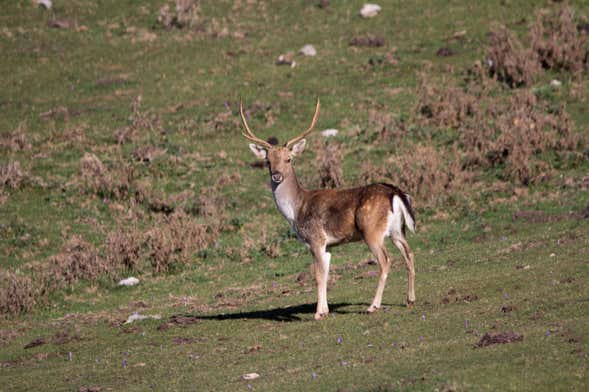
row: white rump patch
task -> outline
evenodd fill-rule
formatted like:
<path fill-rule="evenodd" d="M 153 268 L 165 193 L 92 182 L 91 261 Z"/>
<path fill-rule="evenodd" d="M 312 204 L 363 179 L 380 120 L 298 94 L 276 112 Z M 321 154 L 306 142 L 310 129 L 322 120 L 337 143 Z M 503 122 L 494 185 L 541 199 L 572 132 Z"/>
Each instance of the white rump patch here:
<path fill-rule="evenodd" d="M 394 238 L 403 238 L 403 226 L 404 222 L 411 232 L 415 232 L 415 226 L 414 222 L 409 213 L 402 200 L 399 196 L 394 196 L 392 202 L 392 206 L 393 212 L 389 212 L 387 219 L 387 231 L 388 235 Z"/>

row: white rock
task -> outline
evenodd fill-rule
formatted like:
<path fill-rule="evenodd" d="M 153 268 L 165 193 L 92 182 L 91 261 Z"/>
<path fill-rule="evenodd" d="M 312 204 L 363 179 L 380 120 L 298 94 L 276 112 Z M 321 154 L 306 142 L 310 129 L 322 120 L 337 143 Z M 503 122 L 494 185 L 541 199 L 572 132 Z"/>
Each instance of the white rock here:
<path fill-rule="evenodd" d="M 254 372 L 255 373 L 250 373 L 242 375 L 242 379 L 245 380 L 253 380 L 259 378 L 260 376 L 259 374 Z"/>
<path fill-rule="evenodd" d="M 316 56 L 317 52 L 315 47 L 314 46 L 310 44 L 306 44 L 300 49 L 299 53 L 305 56 Z"/>
<path fill-rule="evenodd" d="M 375 16 L 381 11 L 381 7 L 380 6 L 376 4 L 366 3 L 366 5 L 365 3 L 360 11 L 360 15 L 365 18 L 370 18 Z"/>
<path fill-rule="evenodd" d="M 553 79 L 550 83 L 551 86 L 556 87 L 560 87 L 562 84 L 563 83 L 559 80 L 555 79 Z"/>
<path fill-rule="evenodd" d="M 133 286 L 139 283 L 139 279 L 138 279 L 134 277 L 129 277 L 118 282 L 118 285 L 121 286 Z"/>
<path fill-rule="evenodd" d="M 52 1 L 50 0 L 36 0 L 36 4 L 45 8 L 46 9 L 51 9 L 52 7 Z"/>
<path fill-rule="evenodd" d="M 339 131 L 336 129 L 328 129 L 321 131 L 321 135 L 324 137 L 332 137 L 337 135 Z"/>
<path fill-rule="evenodd" d="M 124 324 L 129 324 L 134 322 L 135 321 L 140 321 L 146 319 L 161 319 L 161 315 L 142 315 L 136 312 L 134 312 L 134 313 L 130 315 Z"/>

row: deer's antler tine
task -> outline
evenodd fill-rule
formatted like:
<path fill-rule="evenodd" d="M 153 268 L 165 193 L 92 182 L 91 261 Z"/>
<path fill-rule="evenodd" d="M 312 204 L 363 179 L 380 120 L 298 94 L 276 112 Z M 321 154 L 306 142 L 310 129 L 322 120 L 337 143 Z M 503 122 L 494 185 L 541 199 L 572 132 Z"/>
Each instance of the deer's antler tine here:
<path fill-rule="evenodd" d="M 242 131 L 242 135 L 248 139 L 249 140 L 262 146 L 266 148 L 271 148 L 272 146 L 271 144 L 255 136 L 249 127 L 246 120 L 243 109 L 242 99 L 240 97 L 240 116 L 243 124 L 246 131 Z"/>
<path fill-rule="evenodd" d="M 318 97 L 315 111 L 310 127 L 305 131 L 298 136 L 294 138 L 287 142 L 285 146 L 289 147 L 306 137 L 314 128 L 315 125 L 317 121 L 320 109 L 320 101 Z"/>

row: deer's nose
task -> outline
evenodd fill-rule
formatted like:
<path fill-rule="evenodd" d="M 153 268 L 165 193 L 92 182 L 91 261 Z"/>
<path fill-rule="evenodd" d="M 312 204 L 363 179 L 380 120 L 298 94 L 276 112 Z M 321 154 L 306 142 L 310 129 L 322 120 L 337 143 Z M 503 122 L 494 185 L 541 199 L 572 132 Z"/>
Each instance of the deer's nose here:
<path fill-rule="evenodd" d="M 282 173 L 278 172 L 275 172 L 271 174 L 271 178 L 273 182 L 277 183 L 281 183 L 283 180 L 284 179 Z"/>

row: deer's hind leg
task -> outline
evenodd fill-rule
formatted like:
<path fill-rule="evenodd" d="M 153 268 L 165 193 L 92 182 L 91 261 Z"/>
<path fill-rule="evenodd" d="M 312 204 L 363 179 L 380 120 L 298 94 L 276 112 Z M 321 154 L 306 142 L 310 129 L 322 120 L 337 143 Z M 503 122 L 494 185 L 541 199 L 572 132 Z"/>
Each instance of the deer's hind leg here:
<path fill-rule="evenodd" d="M 414 260 L 414 256 L 406 240 L 401 232 L 393 232 L 391 239 L 394 244 L 398 248 L 406 263 L 407 270 L 408 274 L 408 284 L 407 305 L 410 306 L 414 304 L 415 300 L 414 281 L 415 277 Z"/>
<path fill-rule="evenodd" d="M 380 268 L 380 272 L 379 279 L 375 295 L 371 305 L 367 310 L 371 314 L 381 307 L 382 298 L 387 279 L 391 266 L 391 262 L 384 244 L 384 239 L 382 235 L 377 235 L 367 236 L 365 240 L 369 248 L 377 260 Z"/>

